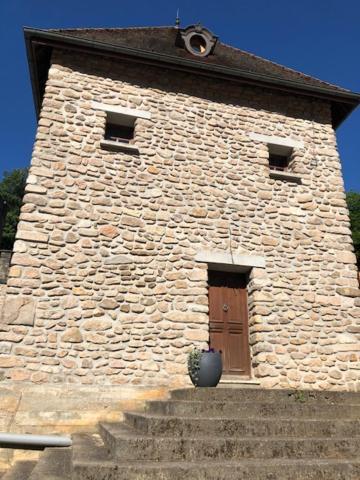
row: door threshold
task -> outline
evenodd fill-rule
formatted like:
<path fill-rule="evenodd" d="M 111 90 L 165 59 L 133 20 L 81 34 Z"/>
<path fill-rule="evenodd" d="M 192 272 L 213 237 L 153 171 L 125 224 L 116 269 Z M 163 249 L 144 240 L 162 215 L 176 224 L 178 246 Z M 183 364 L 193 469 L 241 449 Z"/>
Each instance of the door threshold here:
<path fill-rule="evenodd" d="M 260 386 L 260 382 L 258 379 L 247 377 L 249 376 L 233 375 L 223 375 L 220 381 L 219 385 L 231 385 L 256 386 Z"/>

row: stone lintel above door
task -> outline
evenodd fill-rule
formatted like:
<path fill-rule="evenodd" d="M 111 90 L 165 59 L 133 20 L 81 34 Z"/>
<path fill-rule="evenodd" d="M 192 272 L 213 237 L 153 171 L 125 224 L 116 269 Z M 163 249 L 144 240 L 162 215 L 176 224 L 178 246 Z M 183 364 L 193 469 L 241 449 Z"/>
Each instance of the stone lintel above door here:
<path fill-rule="evenodd" d="M 216 252 L 209 250 L 200 250 L 195 256 L 195 261 L 198 262 L 207 263 L 210 270 L 218 270 L 232 272 L 239 272 L 244 273 L 248 272 L 253 268 L 265 268 L 265 257 L 256 255 L 238 254 L 233 254 L 229 252 Z"/>

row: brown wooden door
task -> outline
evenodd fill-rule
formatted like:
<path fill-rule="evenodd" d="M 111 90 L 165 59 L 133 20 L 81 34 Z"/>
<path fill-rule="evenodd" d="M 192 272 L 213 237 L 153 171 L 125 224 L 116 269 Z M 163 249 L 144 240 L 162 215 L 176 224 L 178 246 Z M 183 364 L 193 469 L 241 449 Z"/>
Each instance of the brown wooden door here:
<path fill-rule="evenodd" d="M 214 271 L 209 271 L 209 307 L 210 329 L 210 345 L 211 347 L 222 351 L 223 367 L 223 372 L 229 374 L 246 375 L 250 375 L 250 356 L 248 336 L 248 314 L 246 280 L 246 275 Z"/>

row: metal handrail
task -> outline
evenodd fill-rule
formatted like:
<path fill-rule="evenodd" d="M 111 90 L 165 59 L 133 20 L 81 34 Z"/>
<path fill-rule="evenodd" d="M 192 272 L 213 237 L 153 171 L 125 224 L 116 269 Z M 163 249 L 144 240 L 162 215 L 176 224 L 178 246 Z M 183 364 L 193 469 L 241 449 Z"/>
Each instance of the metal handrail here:
<path fill-rule="evenodd" d="M 6 433 L 0 433 L 0 447 L 2 446 L 4 449 L 4 445 L 8 448 L 38 447 L 42 448 L 51 447 L 68 447 L 72 445 L 72 441 L 70 437 L 51 435 L 18 434 Z"/>

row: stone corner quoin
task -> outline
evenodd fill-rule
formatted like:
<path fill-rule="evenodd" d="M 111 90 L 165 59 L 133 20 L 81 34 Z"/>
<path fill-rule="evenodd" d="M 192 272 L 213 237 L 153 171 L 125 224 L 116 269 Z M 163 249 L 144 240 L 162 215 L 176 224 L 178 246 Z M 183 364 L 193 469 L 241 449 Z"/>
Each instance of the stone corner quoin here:
<path fill-rule="evenodd" d="M 187 384 L 186 355 L 195 346 L 204 347 L 209 338 L 208 265 L 198 252 L 209 252 L 209 258 L 248 258 L 245 270 L 247 283 L 251 374 L 263 387 L 350 390 L 360 390 L 360 305 L 356 266 L 335 135 L 331 122 L 330 104 L 324 100 L 232 83 L 156 67 L 55 49 L 45 89 L 32 160 L 6 290 L 1 297 L 0 368 L 2 379 L 40 383 L 120 384 L 181 386 Z M 107 114 L 93 103 L 151 113 L 135 121 L 135 140 L 138 153 L 101 149 Z M 300 183 L 269 177 L 268 146 L 261 136 L 289 139 L 295 144 L 294 173 L 302 179 Z M 251 267 L 251 257 L 256 257 L 258 264 Z"/>

